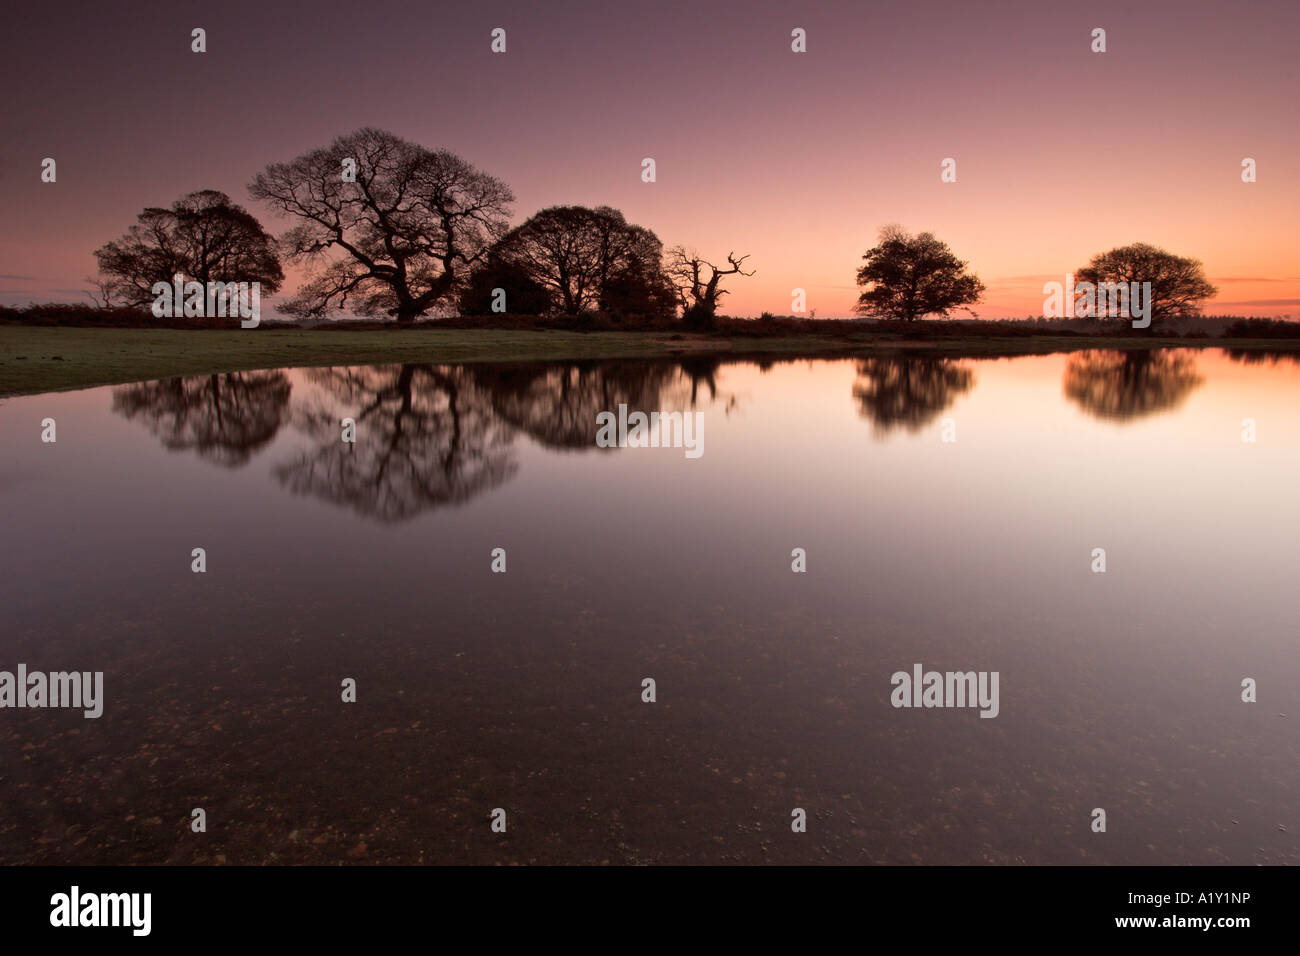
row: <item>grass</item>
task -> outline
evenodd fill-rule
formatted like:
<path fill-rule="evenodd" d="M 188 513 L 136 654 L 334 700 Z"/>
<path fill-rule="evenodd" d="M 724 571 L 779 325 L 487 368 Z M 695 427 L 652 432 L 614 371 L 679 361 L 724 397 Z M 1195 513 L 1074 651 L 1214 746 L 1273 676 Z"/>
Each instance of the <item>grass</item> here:
<path fill-rule="evenodd" d="M 705 353 L 736 357 L 841 357 L 892 354 L 922 350 L 956 356 L 1012 356 L 1096 348 L 1219 347 L 1300 353 L 1300 340 L 1257 338 L 1193 338 L 1050 334 L 1008 337 L 946 335 L 932 340 L 919 340 L 887 331 L 849 327 L 839 334 L 784 334 L 754 336 L 658 331 L 577 331 L 467 328 L 429 328 L 340 331 L 285 328 L 210 330 L 58 327 L 0 324 L 0 396 L 67 390 L 171 377 L 271 368 L 421 362 L 447 363 L 668 357 Z"/>

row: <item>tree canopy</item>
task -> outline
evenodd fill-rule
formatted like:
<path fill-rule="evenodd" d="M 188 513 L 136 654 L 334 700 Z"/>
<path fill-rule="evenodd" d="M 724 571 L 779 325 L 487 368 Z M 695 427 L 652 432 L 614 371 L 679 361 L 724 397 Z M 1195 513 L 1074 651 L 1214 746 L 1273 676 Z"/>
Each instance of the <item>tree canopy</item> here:
<path fill-rule="evenodd" d="M 546 290 L 552 296 L 553 310 L 572 316 L 595 308 L 618 314 L 671 315 L 675 309 L 675 293 L 662 267 L 662 244 L 653 231 L 628 223 L 620 211 L 609 207 L 556 206 L 542 210 L 505 236 L 493 251 L 494 256 L 516 268 Z"/>
<path fill-rule="evenodd" d="M 966 272 L 967 263 L 957 259 L 947 245 L 928 232 L 913 236 L 897 226 L 886 226 L 881 230 L 878 244 L 864 255 L 865 264 L 857 272 L 857 283 L 864 288 L 856 308 L 859 313 L 876 318 L 912 320 L 929 315 L 948 316 L 953 308 L 978 303 L 986 287 L 976 276 Z"/>
<path fill-rule="evenodd" d="M 1219 290 L 1206 279 L 1201 261 L 1175 255 L 1148 243 L 1136 243 L 1095 255 L 1087 266 L 1077 271 L 1076 280 L 1096 283 L 1150 283 L 1150 317 L 1154 319 L 1175 316 L 1189 316 L 1199 314 L 1199 302 L 1215 295 Z"/>
<path fill-rule="evenodd" d="M 159 282 L 170 283 L 178 272 L 186 281 L 211 282 L 259 282 L 263 292 L 277 292 L 284 278 L 274 240 L 254 217 L 219 190 L 198 190 L 179 198 L 170 208 L 148 207 L 139 214 L 137 222 L 120 238 L 107 243 L 95 252 L 101 277 L 99 283 L 108 305 L 116 301 L 129 306 L 146 306 L 154 300 L 153 285 Z"/>

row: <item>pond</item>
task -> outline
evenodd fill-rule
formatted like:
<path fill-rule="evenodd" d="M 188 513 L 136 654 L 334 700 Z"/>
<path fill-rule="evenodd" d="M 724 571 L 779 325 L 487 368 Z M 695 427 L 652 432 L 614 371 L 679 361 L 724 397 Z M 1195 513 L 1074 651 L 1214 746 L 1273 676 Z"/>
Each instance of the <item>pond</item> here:
<path fill-rule="evenodd" d="M 1006 359 L 954 359 L 922 353 L 839 361 L 722 359 L 267 370 L 175 379 L 1 401 L 0 671 L 102 673 L 101 716 L 53 706 L 0 708 L 0 863 L 67 863 L 1300 863 L 1300 599 L 1300 365 L 1288 358 L 1182 350 L 1074 353 Z M 912 706 L 898 706 L 893 675 L 975 673 L 998 705 Z M 697 446 L 597 440 L 599 414 L 681 413 Z"/>

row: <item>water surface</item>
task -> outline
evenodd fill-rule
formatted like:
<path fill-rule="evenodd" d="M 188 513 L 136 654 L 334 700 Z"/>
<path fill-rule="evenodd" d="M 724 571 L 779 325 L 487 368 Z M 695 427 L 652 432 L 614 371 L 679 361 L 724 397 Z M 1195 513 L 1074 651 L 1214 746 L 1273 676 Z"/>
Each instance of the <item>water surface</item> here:
<path fill-rule="evenodd" d="M 834 362 L 615 362 L 278 370 L 178 379 L 1 401 L 0 669 L 103 670 L 107 703 L 98 721 L 64 710 L 0 710 L 0 863 L 482 862 L 1299 863 L 1300 602 L 1300 366 L 1286 358 L 1249 361 L 1217 351 L 1164 351 L 973 360 L 910 356 Z M 892 708 L 890 675 L 920 662 L 928 669 L 1000 672 L 1000 711 Z M 702 412 L 704 455 L 692 461 L 680 449 L 596 448 L 595 414 L 619 407 Z M 191 808 L 207 810 L 208 832 L 190 833 Z M 808 573 L 791 573 L 791 549 L 806 549 Z M 793 808 L 808 811 L 808 833 L 790 832 Z M 339 440 L 343 417 L 357 421 L 356 445 Z M 1258 681 L 1259 703 L 1240 701 L 1245 677 Z M 357 704 L 340 701 L 341 680 L 357 680 Z M 490 832 L 489 813 L 506 809 L 507 833 Z M 39 441 L 45 417 L 57 419 L 57 443 Z M 492 549 L 506 549 L 507 573 L 490 572 Z M 194 547 L 206 549 L 207 573 L 190 572 Z M 1107 833 L 1089 830 L 1095 807 L 1107 810 Z M 1107 573 L 1093 573 L 1093 548 L 1106 549 Z M 641 702 L 645 677 L 657 681 L 657 702 Z"/>

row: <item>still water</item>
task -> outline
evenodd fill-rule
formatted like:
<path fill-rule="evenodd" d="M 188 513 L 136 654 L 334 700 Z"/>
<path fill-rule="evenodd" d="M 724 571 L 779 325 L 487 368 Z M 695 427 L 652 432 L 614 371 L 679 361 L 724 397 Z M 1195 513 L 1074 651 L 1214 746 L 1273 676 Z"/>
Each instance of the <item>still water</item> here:
<path fill-rule="evenodd" d="M 0 709 L 0 863 L 231 863 L 432 862 L 1300 863 L 1300 364 L 1204 350 L 957 360 L 920 357 L 756 363 L 711 360 L 459 366 L 418 365 L 248 372 L 16 398 L 0 401 L 0 669 L 103 671 L 103 717 L 64 709 Z M 596 414 L 619 407 L 701 412 L 701 456 L 670 448 L 596 447 Z M 998 673 L 1000 710 L 892 707 L 891 674 L 925 670 Z M 42 419 L 57 420 L 57 442 L 41 442 Z M 356 420 L 356 444 L 341 441 L 341 419 Z M 193 548 L 205 549 L 206 573 L 191 572 Z M 806 810 L 807 833 L 791 832 L 794 809 Z M 202 807 L 208 830 L 191 832 L 191 810 Z M 491 571 L 495 548 L 506 550 L 506 574 Z M 1258 702 L 1242 702 L 1244 679 L 1256 681 Z M 792 572 L 793 549 L 806 552 L 806 573 Z M 1093 832 L 1094 808 L 1106 810 L 1106 833 Z M 506 832 L 491 829 L 493 809 L 506 811 Z M 356 703 L 341 700 L 346 678 L 356 681 Z"/>

